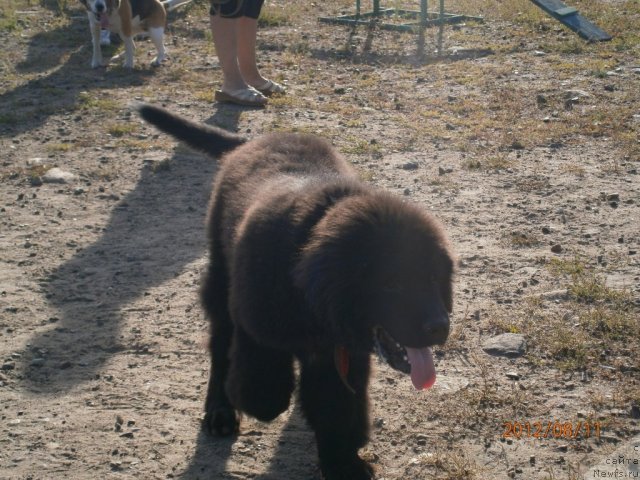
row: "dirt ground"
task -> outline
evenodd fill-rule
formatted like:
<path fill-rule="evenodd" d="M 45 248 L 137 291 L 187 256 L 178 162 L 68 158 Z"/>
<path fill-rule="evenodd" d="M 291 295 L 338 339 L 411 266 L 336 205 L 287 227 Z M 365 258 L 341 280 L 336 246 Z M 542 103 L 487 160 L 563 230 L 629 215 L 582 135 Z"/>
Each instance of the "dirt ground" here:
<path fill-rule="evenodd" d="M 595 479 L 594 464 L 638 474 L 638 449 L 616 466 L 619 449 L 640 443 L 640 175 L 640 9 L 636 1 L 574 2 L 615 36 L 611 43 L 589 44 L 538 11 L 530 2 L 451 2 L 451 8 L 484 16 L 484 21 L 445 27 L 441 56 L 436 53 L 437 27 L 426 30 L 423 50 L 417 35 L 318 23 L 318 17 L 353 11 L 351 2 L 268 2 L 258 35 L 262 72 L 288 84 L 288 93 L 260 111 L 216 104 L 211 97 L 221 78 L 204 4 L 192 4 L 170 14 L 166 41 L 171 59 L 159 68 L 150 68 L 152 44 L 139 40 L 134 71 L 126 71 L 117 63 L 93 70 L 87 19 L 78 3 L 0 0 L 0 403 L 0 479 L 178 478 L 183 479 L 320 479 L 313 436 L 296 407 L 269 425 L 245 417 L 236 442 L 209 438 L 199 430 L 208 373 L 207 324 L 198 301 L 199 280 L 206 264 L 204 220 L 215 164 L 142 123 L 130 109 L 132 101 L 146 100 L 199 120 L 252 136 L 271 131 L 309 131 L 329 138 L 357 168 L 363 179 L 431 210 L 444 223 L 459 260 L 450 344 L 437 350 L 438 383 L 428 392 L 414 392 L 409 379 L 376 360 L 371 390 L 372 441 L 361 454 L 375 464 L 379 479 Z M 524 336 L 525 353 L 515 356 L 488 355 L 483 342 L 505 332 Z M 518 435 L 504 436 L 515 423 Z"/>

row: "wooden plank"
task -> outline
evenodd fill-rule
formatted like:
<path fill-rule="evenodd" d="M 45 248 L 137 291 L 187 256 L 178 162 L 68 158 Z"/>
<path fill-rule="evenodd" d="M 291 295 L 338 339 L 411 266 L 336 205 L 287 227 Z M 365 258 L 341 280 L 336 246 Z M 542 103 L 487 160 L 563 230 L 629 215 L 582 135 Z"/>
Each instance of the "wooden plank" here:
<path fill-rule="evenodd" d="M 537 6 L 575 32 L 583 38 L 589 41 L 610 41 L 612 37 L 579 14 L 578 10 L 565 4 L 559 0 L 530 0 Z"/>

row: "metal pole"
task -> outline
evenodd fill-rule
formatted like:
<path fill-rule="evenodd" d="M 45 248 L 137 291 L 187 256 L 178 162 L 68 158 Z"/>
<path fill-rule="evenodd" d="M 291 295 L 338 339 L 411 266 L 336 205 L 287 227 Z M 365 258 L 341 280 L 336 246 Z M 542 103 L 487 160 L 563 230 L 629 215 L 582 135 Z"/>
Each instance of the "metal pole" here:
<path fill-rule="evenodd" d="M 438 57 L 442 55 L 443 34 L 444 26 L 444 0 L 440 0 L 439 23 L 438 41 L 437 46 L 437 51 Z"/>
<path fill-rule="evenodd" d="M 379 0 L 373 0 L 373 15 L 377 17 L 380 13 L 380 4 Z"/>

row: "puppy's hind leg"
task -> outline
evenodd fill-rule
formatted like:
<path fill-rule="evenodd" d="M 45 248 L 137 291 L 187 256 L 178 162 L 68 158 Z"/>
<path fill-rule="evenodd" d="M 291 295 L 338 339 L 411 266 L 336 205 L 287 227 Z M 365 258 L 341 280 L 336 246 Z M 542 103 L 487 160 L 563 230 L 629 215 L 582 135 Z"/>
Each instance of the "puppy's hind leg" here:
<path fill-rule="evenodd" d="M 166 52 L 164 44 L 164 27 L 150 27 L 149 30 L 149 35 L 152 41 L 155 46 L 157 51 L 157 55 L 150 64 L 155 67 L 160 65 L 166 58 Z"/>
<path fill-rule="evenodd" d="M 227 285 L 226 274 L 221 262 L 212 260 L 201 291 L 202 303 L 211 322 L 210 339 L 210 346 L 211 364 L 207 395 L 205 403 L 205 416 L 203 422 L 203 427 L 208 433 L 223 436 L 231 435 L 237 432 L 239 423 L 236 411 L 227 397 L 224 387 L 228 375 L 229 365 L 229 353 L 234 329 L 228 311 L 226 285 Z"/>

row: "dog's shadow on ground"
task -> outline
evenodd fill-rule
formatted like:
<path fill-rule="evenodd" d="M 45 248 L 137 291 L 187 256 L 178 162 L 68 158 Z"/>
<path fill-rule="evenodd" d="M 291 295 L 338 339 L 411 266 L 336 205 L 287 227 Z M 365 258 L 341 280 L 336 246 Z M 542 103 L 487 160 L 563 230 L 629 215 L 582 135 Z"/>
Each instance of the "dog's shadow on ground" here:
<path fill-rule="evenodd" d="M 134 347 L 122 344 L 120 329 L 124 315 L 138 315 L 135 310 L 128 312 L 127 305 L 144 295 L 151 288 L 179 275 L 188 264 L 204 256 L 206 247 L 205 216 L 217 162 L 179 147 L 171 158 L 161 162 L 169 166 L 159 169 L 145 164 L 139 181 L 133 190 L 117 201 L 99 239 L 87 247 L 80 249 L 51 273 L 43 283 L 47 300 L 55 312 L 52 329 L 34 335 L 23 355 L 26 388 L 33 393 L 51 393 L 69 389 L 78 384 L 92 379 L 111 355 Z M 213 117 L 206 122 L 235 130 L 241 111 L 238 107 L 220 106 Z M 194 288 L 194 302 L 197 302 L 197 293 Z"/>
<path fill-rule="evenodd" d="M 267 472 L 257 475 L 252 465 L 261 451 L 261 438 L 265 433 L 258 429 L 251 429 L 235 438 L 214 438 L 202 431 L 198 435 L 196 450 L 187 468 L 179 478 L 183 480 L 224 479 L 232 479 L 236 480 L 250 478 L 257 480 L 273 480 L 294 479 L 321 480 L 322 476 L 317 464 L 317 456 L 314 435 L 307 425 L 297 404 L 293 409 L 277 440 L 277 447 L 270 460 Z M 233 451 L 233 443 L 237 443 L 238 452 Z M 232 455 L 239 460 L 231 460 Z M 246 455 L 247 461 L 242 461 Z"/>
<path fill-rule="evenodd" d="M 115 89 L 146 85 L 157 70 L 138 54 L 136 67 L 132 70 L 114 65 L 108 69 L 102 68 L 92 69 L 90 65 L 92 54 L 91 37 L 86 12 L 79 8 L 65 13 L 69 21 L 30 37 L 26 55 L 16 66 L 16 74 L 33 75 L 30 80 L 0 95 L 0 136 L 9 138 L 36 129 L 45 124 L 51 115 L 78 111 L 82 101 L 88 99 L 82 95 L 94 95 L 98 97 L 103 89 Z M 117 47 L 103 47 L 103 53 L 106 59 L 116 52 Z M 52 10 L 58 10 L 48 2 L 44 3 Z M 137 42 L 138 48 L 143 48 L 144 43 Z M 113 61 L 121 64 L 122 60 Z M 178 11 L 169 14 L 177 15 Z"/>

